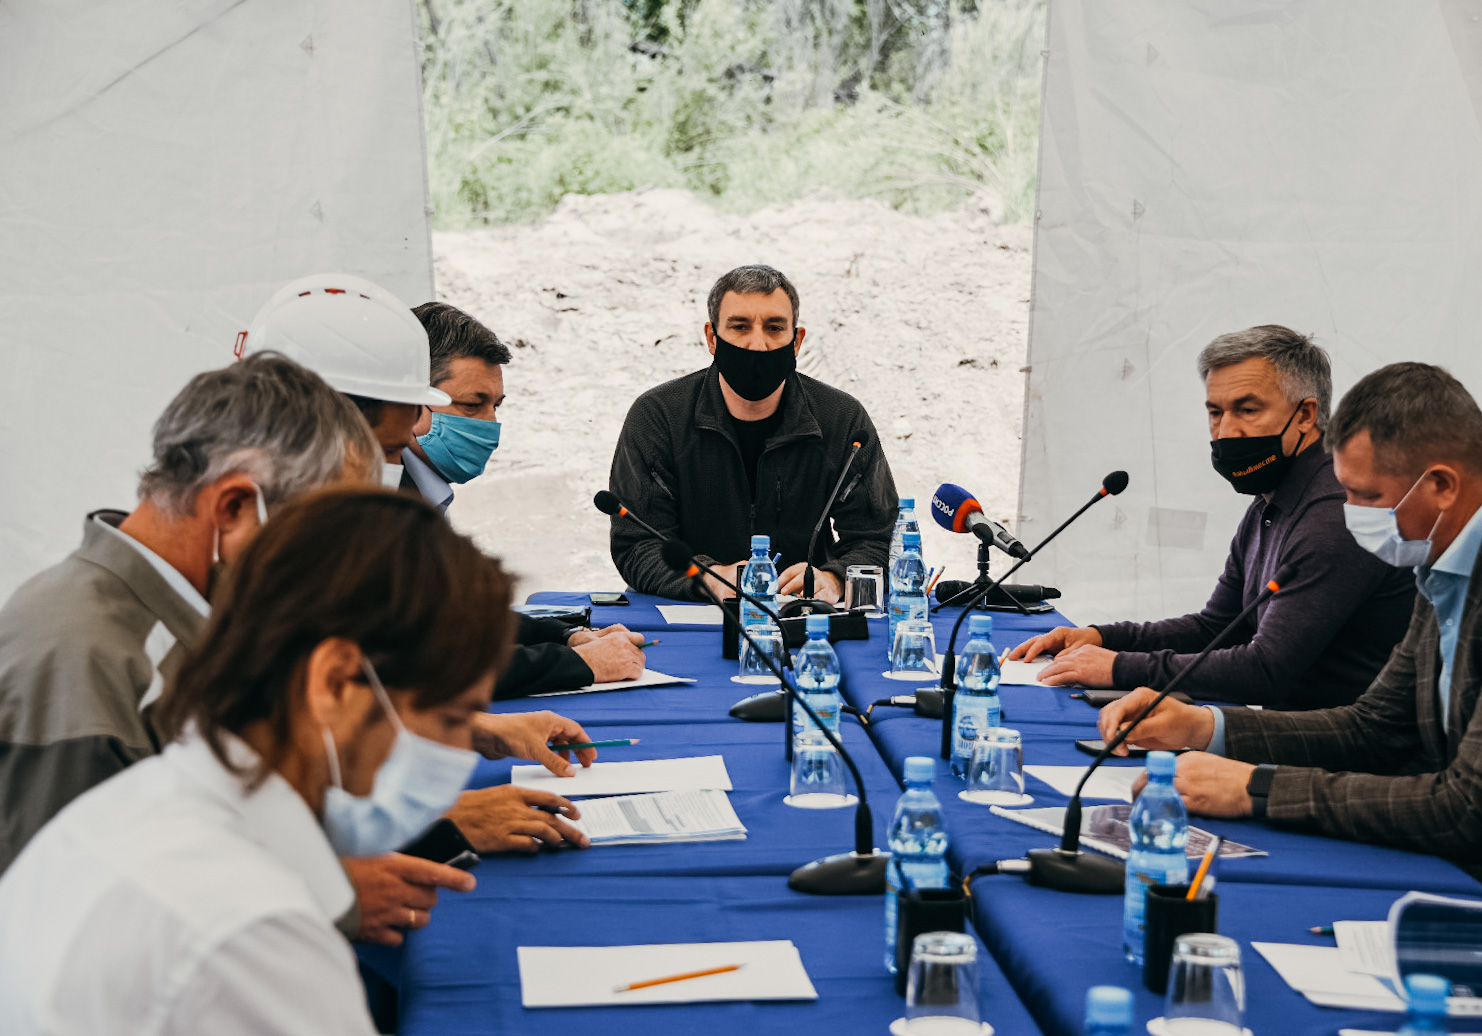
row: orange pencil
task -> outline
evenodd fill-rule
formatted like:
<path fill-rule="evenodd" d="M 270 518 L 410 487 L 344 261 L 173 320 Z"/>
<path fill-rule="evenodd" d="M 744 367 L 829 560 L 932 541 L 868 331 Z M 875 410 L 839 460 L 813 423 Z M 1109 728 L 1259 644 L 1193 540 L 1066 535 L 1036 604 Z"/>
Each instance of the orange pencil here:
<path fill-rule="evenodd" d="M 636 990 L 644 988 L 739 970 L 744 965 L 738 964 L 724 966 L 622 985 L 614 987 L 614 992 L 623 992 Z"/>
<path fill-rule="evenodd" d="M 937 583 L 945 572 L 947 566 L 943 565 L 939 571 L 935 575 L 926 589 L 926 595 L 929 597 L 931 593 L 934 589 Z"/>
<path fill-rule="evenodd" d="M 1199 893 L 1212 862 L 1222 846 L 1223 840 L 1222 836 L 1214 836 L 1207 848 L 1200 865 L 1186 895 L 1186 901 L 1192 901 L 1199 898 Z"/>

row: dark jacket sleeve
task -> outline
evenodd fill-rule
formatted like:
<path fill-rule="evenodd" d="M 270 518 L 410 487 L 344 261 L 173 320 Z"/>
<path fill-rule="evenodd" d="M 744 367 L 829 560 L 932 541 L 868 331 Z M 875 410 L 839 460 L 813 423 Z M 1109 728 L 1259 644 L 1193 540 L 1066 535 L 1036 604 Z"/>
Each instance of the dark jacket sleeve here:
<path fill-rule="evenodd" d="M 494 696 L 496 700 L 504 700 L 559 690 L 572 690 L 594 682 L 593 672 L 576 651 L 561 644 L 546 643 L 530 646 L 518 646 L 513 649 L 508 667 L 496 683 Z"/>
<path fill-rule="evenodd" d="M 673 446 L 665 420 L 650 395 L 641 396 L 630 409 L 616 445 L 610 473 L 609 488 L 630 510 L 667 535 L 674 535 L 678 528 L 678 507 L 673 488 L 677 483 L 671 464 Z M 637 591 L 677 599 L 699 599 L 688 580 L 667 565 L 661 555 L 661 541 L 629 518 L 614 515 L 611 520 L 611 550 L 614 564 L 629 586 Z"/>
<path fill-rule="evenodd" d="M 1347 839 L 1388 844 L 1475 862 L 1482 857 L 1482 717 L 1475 709 L 1453 760 L 1438 772 L 1398 774 L 1376 773 L 1375 769 L 1403 770 L 1421 749 L 1417 703 L 1416 652 L 1436 650 L 1435 611 L 1419 597 L 1409 631 L 1373 684 L 1354 705 L 1302 713 L 1253 712 L 1243 709 L 1226 710 L 1226 755 L 1246 761 L 1279 765 L 1268 797 L 1267 818 Z"/>
<path fill-rule="evenodd" d="M 562 644 L 566 642 L 567 631 L 573 627 L 558 619 L 550 618 L 536 618 L 516 612 L 519 618 L 516 642 L 520 645 L 529 646 L 543 644 Z"/>
<path fill-rule="evenodd" d="M 1314 708 L 1331 701 L 1326 689 L 1313 686 L 1305 678 L 1310 665 L 1325 651 L 1356 611 L 1381 590 L 1389 569 L 1372 562 L 1342 529 L 1336 532 L 1314 512 L 1312 519 L 1295 523 L 1281 550 L 1281 562 L 1296 565 L 1296 576 L 1257 612 L 1255 633 L 1236 631 L 1234 644 L 1214 650 L 1184 688 L 1193 698 L 1292 709 Z M 1225 568 L 1209 602 L 1201 613 L 1157 623 L 1098 626 L 1105 646 L 1118 652 L 1112 670 L 1117 687 L 1150 686 L 1158 690 L 1187 665 L 1242 608 L 1248 588 L 1244 586 L 1244 559 L 1238 550 L 1244 536 L 1238 533 Z"/>
<path fill-rule="evenodd" d="M 861 406 L 857 426 L 852 435 L 863 445 L 855 460 L 853 470 L 831 512 L 831 520 L 837 540 L 829 551 L 829 559 L 819 566 L 843 582 L 848 566 L 861 565 L 884 566 L 888 560 L 889 546 L 899 505 L 893 476 L 878 435 L 868 415 Z"/>

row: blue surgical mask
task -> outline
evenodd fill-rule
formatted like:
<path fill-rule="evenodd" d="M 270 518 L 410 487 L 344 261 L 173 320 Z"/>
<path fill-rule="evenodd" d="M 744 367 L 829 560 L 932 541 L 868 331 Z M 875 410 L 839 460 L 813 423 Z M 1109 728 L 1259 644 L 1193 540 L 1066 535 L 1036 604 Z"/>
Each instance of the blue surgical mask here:
<path fill-rule="evenodd" d="M 363 670 L 376 698 L 397 731 L 392 750 L 376 774 L 370 796 L 354 796 L 343 789 L 337 750 L 328 728 L 322 728 L 332 785 L 325 791 L 322 822 L 328 839 L 338 855 L 354 857 L 378 856 L 396 850 L 418 838 L 458 800 L 477 762 L 478 754 L 426 739 L 406 729 L 369 660 L 363 660 Z"/>
<path fill-rule="evenodd" d="M 433 412 L 430 432 L 417 438 L 429 460 L 449 482 L 465 483 L 482 474 L 494 449 L 499 445 L 501 423 L 439 412 Z"/>
<path fill-rule="evenodd" d="M 1430 534 L 1423 540 L 1406 540 L 1398 528 L 1397 510 L 1424 479 L 1423 475 L 1393 508 L 1371 507 L 1344 503 L 1345 524 L 1358 545 L 1382 561 L 1395 567 L 1413 568 L 1425 565 L 1429 560 L 1433 545 L 1431 537 L 1442 516 L 1437 517 Z"/>

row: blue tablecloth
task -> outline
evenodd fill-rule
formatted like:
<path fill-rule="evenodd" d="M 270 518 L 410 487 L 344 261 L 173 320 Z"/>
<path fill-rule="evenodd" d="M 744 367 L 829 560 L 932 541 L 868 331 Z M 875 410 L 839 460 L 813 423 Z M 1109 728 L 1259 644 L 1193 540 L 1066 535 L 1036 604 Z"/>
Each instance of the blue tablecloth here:
<path fill-rule="evenodd" d="M 815 898 L 788 892 L 783 875 L 802 862 L 848 848 L 851 812 L 805 813 L 782 805 L 787 779 L 779 726 L 729 720 L 725 710 L 748 689 L 728 682 L 736 664 L 720 659 L 718 629 L 669 627 L 655 609 L 656 599 L 630 593 L 631 607 L 594 609 L 594 622 L 654 631 L 663 643 L 649 652 L 653 668 L 700 679 L 694 686 L 505 702 L 500 709 L 552 708 L 579 720 L 594 737 L 639 736 L 641 747 L 607 750 L 603 760 L 723 753 L 735 786 L 731 799 L 751 835 L 745 842 L 567 851 L 486 860 L 476 871 L 481 887 L 469 896 L 445 896 L 428 928 L 412 935 L 403 953 L 363 952 L 382 974 L 399 975 L 405 1033 L 564 1032 L 593 1021 L 605 1032 L 880 1032 L 902 1009 L 881 966 L 881 904 L 879 898 Z M 1201 825 L 1270 852 L 1270 857 L 1225 862 L 1220 870 L 1221 930 L 1242 941 L 1249 987 L 1249 1021 L 1258 1033 L 1331 1033 L 1341 1026 L 1381 1028 L 1395 1018 L 1314 1008 L 1290 990 L 1249 946 L 1250 939 L 1307 942 L 1306 927 L 1338 919 L 1380 918 L 1403 889 L 1479 893 L 1482 887 L 1458 868 L 1433 857 L 1285 831 L 1254 821 L 1199 821 Z M 525 1011 L 520 1005 L 514 948 L 520 944 L 587 944 L 788 938 L 797 943 L 822 998 L 815 1003 Z M 1121 898 L 1077 896 L 1037 889 L 1012 876 L 990 876 L 976 881 L 972 918 L 992 955 L 983 964 L 984 1016 L 1003 1033 L 1079 1033 L 1086 987 L 1107 982 L 1134 989 L 1140 1022 L 1161 1010 L 1120 953 Z M 871 792 L 877 839 L 882 840 L 906 755 L 937 755 L 940 726 L 903 710 L 877 709 L 868 734 L 852 721 L 843 730 Z M 1077 737 L 1094 737 L 1096 712 L 1063 690 L 1004 686 L 1006 723 L 1023 731 L 1026 762 L 1084 766 L 1090 758 L 1073 748 Z M 939 761 L 938 795 L 943 801 L 956 870 L 1050 844 L 1050 837 L 956 799 L 960 786 Z M 880 676 L 886 665 L 884 636 L 839 645 L 845 696 L 856 707 L 912 688 Z M 997 614 L 995 642 L 1001 650 L 1065 620 L 1057 614 L 1031 617 Z M 475 785 L 504 780 L 508 763 L 481 764 Z M 1036 806 L 1064 804 L 1065 797 L 1031 779 Z M 540 594 L 541 603 L 585 603 L 586 594 Z M 934 617 L 941 648 L 956 615 Z"/>

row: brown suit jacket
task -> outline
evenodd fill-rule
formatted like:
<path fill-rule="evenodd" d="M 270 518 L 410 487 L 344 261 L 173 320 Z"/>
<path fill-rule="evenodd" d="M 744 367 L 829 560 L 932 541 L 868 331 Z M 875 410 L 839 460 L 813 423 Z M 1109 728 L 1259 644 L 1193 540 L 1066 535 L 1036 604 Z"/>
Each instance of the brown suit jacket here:
<path fill-rule="evenodd" d="M 1482 679 L 1482 557 L 1473 568 L 1453 662 L 1449 724 L 1442 723 L 1438 687 L 1441 664 L 1438 618 L 1430 602 L 1418 593 L 1408 630 L 1369 689 L 1353 705 L 1302 713 L 1226 709 L 1226 756 L 1250 762 L 1279 764 L 1268 798 L 1268 819 L 1343 838 L 1385 844 L 1448 857 L 1482 877 L 1482 714 L 1478 714 Z"/>

